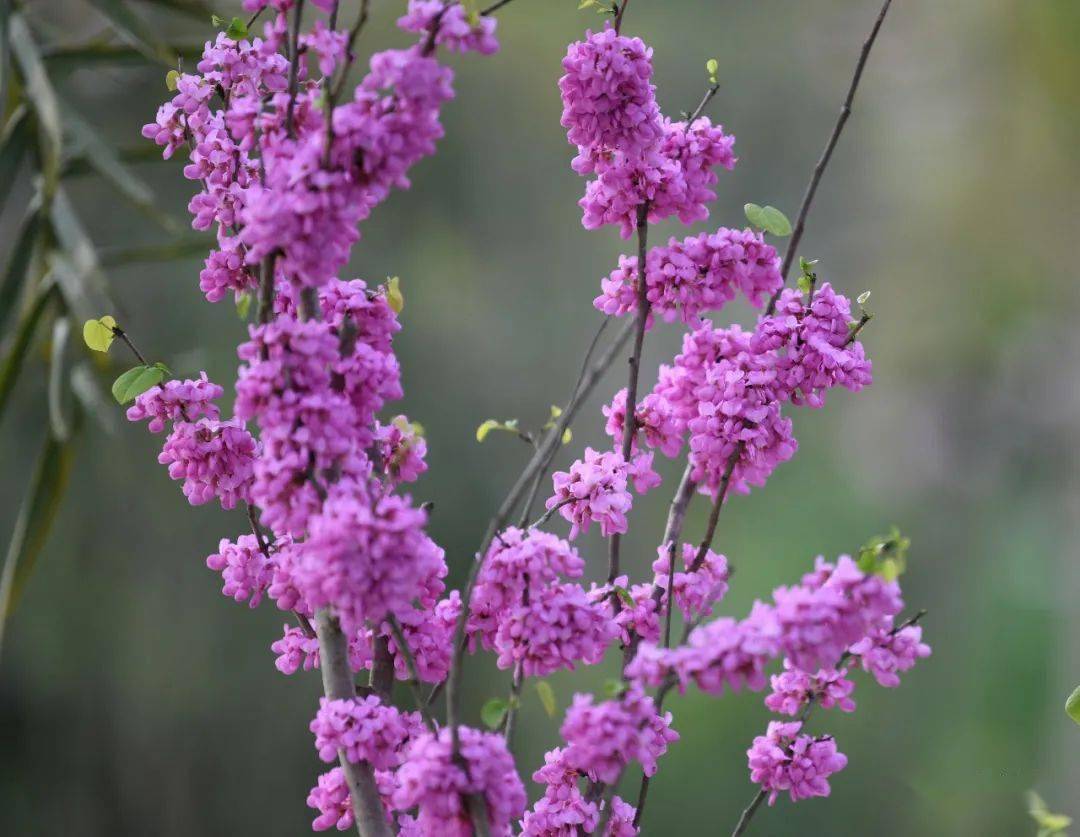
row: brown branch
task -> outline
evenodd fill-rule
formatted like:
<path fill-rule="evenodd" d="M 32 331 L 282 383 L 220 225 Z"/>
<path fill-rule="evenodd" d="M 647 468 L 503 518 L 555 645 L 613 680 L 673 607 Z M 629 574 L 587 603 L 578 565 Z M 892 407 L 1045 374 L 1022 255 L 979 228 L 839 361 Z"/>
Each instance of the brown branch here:
<path fill-rule="evenodd" d="M 629 0 L 623 0 L 616 14 L 614 21 L 614 29 L 617 35 L 621 33 L 621 27 L 624 15 L 629 2 Z"/>
<path fill-rule="evenodd" d="M 707 525 L 706 533 L 701 542 L 693 563 L 689 568 L 690 573 L 696 572 L 702 565 L 714 538 L 720 512 L 725 500 L 735 468 L 744 451 L 744 445 L 740 442 L 727 461 L 718 489 L 717 496 L 714 502 Z"/>
<path fill-rule="evenodd" d="M 398 648 L 398 652 L 404 660 L 409 674 L 409 684 L 416 706 L 429 730 L 436 732 L 436 725 L 420 692 L 420 679 L 415 658 L 405 636 L 404 632 L 398 619 L 391 612 L 387 618 L 393 636 Z"/>
<path fill-rule="evenodd" d="M 891 4 L 892 0 L 885 0 L 870 32 L 861 49 L 849 87 L 837 120 L 823 152 L 815 167 L 803 198 L 783 262 L 781 272 L 785 282 L 803 234 L 808 213 L 823 175 L 846 123 L 851 116 L 853 101 L 870 53 Z M 773 313 L 782 288 L 771 297 L 766 310 L 767 315 Z"/>
<path fill-rule="evenodd" d="M 373 766 L 368 762 L 351 763 L 343 751 L 339 750 L 339 761 L 348 785 L 357 829 L 361 837 L 393 837 L 387 822 L 380 795 L 376 785 Z M 347 641 L 337 622 L 326 608 L 315 614 L 320 648 L 320 667 L 326 696 L 331 699 L 354 699 L 356 694 L 348 659 Z"/>
<path fill-rule="evenodd" d="M 291 29 L 289 46 L 290 52 L 290 63 L 288 84 L 289 100 L 287 108 L 285 125 L 286 131 L 290 138 L 295 138 L 294 123 L 294 114 L 298 88 L 299 65 L 300 61 L 299 39 L 302 22 L 304 0 L 297 0 L 295 7 Z"/>
<path fill-rule="evenodd" d="M 629 360 L 629 374 L 625 402 L 625 414 L 621 452 L 624 462 L 629 463 L 635 435 L 637 431 L 637 394 L 640 364 L 646 328 L 651 308 L 647 293 L 646 268 L 649 205 L 647 201 L 638 207 L 637 218 L 638 269 L 637 274 L 637 315 L 633 352 Z M 614 532 L 609 541 L 608 583 L 613 584 L 620 571 L 620 557 L 621 535 Z"/>

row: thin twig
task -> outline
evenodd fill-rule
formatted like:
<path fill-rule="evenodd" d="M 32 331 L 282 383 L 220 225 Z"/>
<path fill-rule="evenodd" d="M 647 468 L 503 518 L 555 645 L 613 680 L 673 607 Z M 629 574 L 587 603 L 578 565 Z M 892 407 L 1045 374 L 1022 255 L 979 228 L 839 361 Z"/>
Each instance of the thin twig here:
<path fill-rule="evenodd" d="M 709 102 L 717 93 L 719 89 L 719 84 L 714 84 L 708 88 L 698 106 L 688 118 L 687 123 L 687 130 L 691 129 L 694 122 L 701 116 Z"/>
<path fill-rule="evenodd" d="M 623 19 L 629 0 L 622 0 L 621 6 L 619 8 L 614 20 L 614 29 L 617 34 L 621 33 L 621 27 Z"/>
<path fill-rule="evenodd" d="M 717 496 L 712 508 L 706 529 L 706 533 L 701 542 L 693 563 L 687 570 L 692 573 L 700 569 L 711 546 L 714 538 L 720 512 L 725 500 L 735 468 L 744 451 L 744 445 L 740 442 L 727 461 L 717 492 Z"/>
<path fill-rule="evenodd" d="M 511 747 L 513 733 L 515 728 L 515 723 L 524 681 L 523 664 L 519 660 L 515 665 L 511 684 L 510 697 L 504 722 L 504 735 L 507 748 Z"/>
<path fill-rule="evenodd" d="M 499 1 L 492 4 L 479 12 L 479 16 L 488 16 L 492 14 L 513 1 L 514 0 L 497 0 Z"/>
<path fill-rule="evenodd" d="M 294 138 L 294 114 L 298 88 L 299 64 L 300 60 L 299 49 L 299 39 L 302 20 L 304 0 L 297 0 L 295 7 L 290 36 L 290 63 L 288 84 L 289 100 L 287 108 L 285 125 L 286 131 L 290 138 Z"/>
<path fill-rule="evenodd" d="M 562 508 L 576 501 L 575 497 L 569 497 L 559 502 L 544 512 L 544 514 L 528 527 L 529 530 L 536 529 L 544 525 Z"/>
<path fill-rule="evenodd" d="M 547 446 L 548 453 L 536 471 L 531 488 L 525 502 L 518 527 L 523 527 L 531 515 L 531 509 L 544 478 L 559 449 L 564 434 L 569 424 L 569 418 L 565 421 L 556 421 L 550 430 L 551 438 L 556 442 Z M 581 393 L 584 380 L 589 370 L 589 366 L 593 353 L 611 318 L 605 315 L 586 352 L 570 398 L 559 417 L 559 419 L 568 414 L 572 415 L 576 409 Z"/>
<path fill-rule="evenodd" d="M 415 658 L 405 636 L 401 625 L 396 616 L 391 613 L 386 617 L 399 652 L 405 662 L 409 675 L 409 685 L 413 695 L 416 706 L 429 730 L 436 731 L 436 725 L 420 692 L 419 684 L 420 679 Z"/>
<path fill-rule="evenodd" d="M 837 120 L 823 152 L 815 167 L 801 204 L 784 259 L 781 272 L 785 282 L 803 234 L 808 213 L 823 175 L 846 123 L 851 116 L 853 101 L 869 55 L 891 4 L 892 0 L 885 0 L 870 32 L 861 49 L 849 87 Z M 766 310 L 767 315 L 773 313 L 782 288 L 772 296 Z"/>
<path fill-rule="evenodd" d="M 150 366 L 149 362 L 136 346 L 128 334 L 118 325 L 114 325 L 111 330 L 115 337 L 119 337 L 136 357 L 143 366 Z"/>
<path fill-rule="evenodd" d="M 629 463 L 637 428 L 637 393 L 640 367 L 645 333 L 651 309 L 646 280 L 646 268 L 649 202 L 644 202 L 637 208 L 637 243 L 638 259 L 637 282 L 637 311 L 635 336 L 632 355 L 629 360 L 629 374 L 625 400 L 625 414 L 621 452 L 624 462 Z M 620 557 L 621 535 L 614 532 L 609 541 L 608 583 L 612 585 L 620 573 Z"/>

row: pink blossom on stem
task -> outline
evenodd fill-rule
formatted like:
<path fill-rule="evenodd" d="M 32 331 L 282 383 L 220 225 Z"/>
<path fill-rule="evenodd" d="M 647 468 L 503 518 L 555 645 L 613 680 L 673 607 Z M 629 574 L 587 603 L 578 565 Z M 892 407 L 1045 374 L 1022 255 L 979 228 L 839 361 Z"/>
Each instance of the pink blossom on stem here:
<path fill-rule="evenodd" d="M 830 737 L 813 737 L 799 732 L 802 725 L 798 722 L 770 722 L 766 735 L 756 737 L 751 748 L 747 751 L 752 780 L 768 793 L 768 802 L 771 806 L 780 792 L 787 791 L 793 803 L 807 798 L 828 796 L 831 792 L 828 777 L 846 767 L 847 758 L 837 751 L 835 741 Z"/>

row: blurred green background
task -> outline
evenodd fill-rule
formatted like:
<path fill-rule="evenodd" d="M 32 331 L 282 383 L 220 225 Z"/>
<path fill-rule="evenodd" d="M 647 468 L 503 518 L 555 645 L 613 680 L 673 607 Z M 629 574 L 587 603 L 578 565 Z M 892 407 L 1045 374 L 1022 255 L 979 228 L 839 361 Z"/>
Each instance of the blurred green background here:
<path fill-rule="evenodd" d="M 721 520 L 717 544 L 739 568 L 723 611 L 740 617 L 753 599 L 799 576 L 819 553 L 834 557 L 895 522 L 914 540 L 904 587 L 909 605 L 931 611 L 923 624 L 935 653 L 892 691 L 860 678 L 856 714 L 818 713 L 812 726 L 834 734 L 850 761 L 829 798 L 762 810 L 750 832 L 758 834 L 1034 834 L 1022 793 L 1036 787 L 1052 808 L 1080 816 L 1080 730 L 1063 713 L 1064 698 L 1080 680 L 1080 469 L 1080 339 L 1074 324 L 1080 295 L 1075 266 L 1080 178 L 1080 4 L 1072 0 L 896 0 L 872 57 L 854 111 L 813 212 L 801 252 L 821 260 L 822 275 L 851 295 L 870 289 L 876 318 L 864 336 L 876 370 L 873 388 L 794 415 L 801 452 L 753 496 L 734 498 Z M 202 563 L 220 539 L 243 531 L 243 516 L 189 506 L 155 459 L 161 439 L 120 421 L 111 435 L 90 421 L 79 442 L 69 494 L 8 632 L 0 665 L 0 834 L 303 834 L 311 818 L 303 799 L 321 769 L 307 727 L 319 689 L 317 676 L 281 677 L 268 650 L 285 620 L 271 605 L 252 611 L 219 595 L 220 579 Z M 529 453 L 507 434 L 477 445 L 473 431 L 482 419 L 516 417 L 535 427 L 566 395 L 599 318 L 590 301 L 625 245 L 613 231 L 584 232 L 576 205 L 584 182 L 571 172 L 555 83 L 566 44 L 599 21 L 571 0 L 517 0 L 499 13 L 502 51 L 491 59 L 455 57 L 457 99 L 445 109 L 446 137 L 437 156 L 416 167 L 412 190 L 396 194 L 364 225 L 352 268 L 371 283 L 400 274 L 407 302 L 397 348 L 404 370 L 404 411 L 427 428 L 431 467 L 414 494 L 437 505 L 430 527 L 459 579 L 491 513 Z M 722 178 L 710 225 L 741 225 L 744 202 L 773 203 L 793 216 L 879 4 L 860 0 L 633 0 L 624 27 L 653 45 L 660 102 L 669 114 L 694 107 L 705 86 L 704 59 L 717 56 L 723 85 L 709 112 L 737 136 L 738 168 Z M 744 751 L 770 718 L 758 693 L 714 699 L 692 694 L 669 701 L 683 737 L 662 760 L 644 825 L 647 834 L 728 833 L 751 796 Z M 229 385 L 243 328 L 230 304 L 207 305 L 197 288 L 200 258 L 108 270 L 118 317 L 151 355 Z M 66 101 L 122 148 L 139 145 L 139 129 L 167 94 L 160 66 L 77 68 L 59 84 Z M 46 423 L 42 355 L 34 352 L 0 428 L 0 534 L 11 531 Z M 71 191 L 96 243 L 103 249 L 161 241 L 161 231 L 89 177 Z M 665 486 L 638 503 L 624 551 L 639 579 L 651 561 L 678 470 L 665 461 Z M 103 27 L 91 5 L 73 2 L 31 2 L 27 16 L 59 42 L 85 40 Z M 527 690 L 517 750 L 525 781 L 557 738 L 557 725 Z M 177 162 L 140 165 L 165 208 L 184 223 L 191 188 Z M 582 414 L 561 464 L 604 436 L 599 408 L 623 382 L 619 365 Z M 404 3 L 376 0 L 363 52 L 407 42 L 392 26 Z M 473 657 L 467 696 L 473 707 L 507 688 L 508 675 Z M 200 43 L 211 29 L 138 8 L 165 39 Z M 672 325 L 649 334 L 646 379 L 678 350 L 680 330 Z M 615 668 L 552 677 L 561 711 L 575 690 L 596 689 Z M 603 544 L 591 536 L 579 542 L 595 578 L 603 572 Z M 687 523 L 691 539 L 704 528 L 704 503 Z M 749 322 L 749 309 L 730 308 L 722 317 Z"/>

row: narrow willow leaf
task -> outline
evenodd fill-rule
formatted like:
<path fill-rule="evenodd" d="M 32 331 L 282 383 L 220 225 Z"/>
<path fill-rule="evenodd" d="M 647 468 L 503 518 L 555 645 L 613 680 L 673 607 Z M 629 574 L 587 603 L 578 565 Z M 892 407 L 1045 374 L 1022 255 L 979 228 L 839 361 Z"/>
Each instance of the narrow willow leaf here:
<path fill-rule="evenodd" d="M 195 236 L 182 236 L 166 243 L 130 247 L 102 249 L 99 254 L 101 265 L 108 268 L 140 263 L 152 263 L 173 261 L 205 256 L 208 246 L 207 238 Z"/>
<path fill-rule="evenodd" d="M 137 396 L 145 392 L 163 381 L 167 372 L 159 366 L 148 366 L 140 365 L 128 370 L 119 376 L 112 385 L 112 393 L 117 402 L 122 405 L 134 400 Z"/>
<path fill-rule="evenodd" d="M 500 698 L 490 698 L 483 706 L 481 710 L 481 719 L 485 726 L 493 730 L 498 729 L 501 725 L 509 707 L 506 701 Z"/>
<path fill-rule="evenodd" d="M 50 423 L 53 436 L 61 441 L 67 441 L 70 437 L 70 428 L 65 417 L 64 404 L 64 391 L 65 371 L 64 358 L 70 331 L 70 322 L 66 316 L 61 315 L 54 321 L 50 351 L 48 389 L 48 406 Z"/>
<path fill-rule="evenodd" d="M 55 293 L 55 286 L 49 283 L 48 287 L 43 288 L 39 293 L 34 303 L 21 320 L 10 348 L 0 367 L 0 416 L 2 416 L 8 400 L 20 373 L 29 347 L 38 325 Z"/>
<path fill-rule="evenodd" d="M 115 406 L 109 394 L 102 384 L 101 376 L 89 361 L 84 360 L 75 365 L 70 376 L 71 390 L 84 411 L 89 413 L 106 433 L 113 435 L 118 431 L 118 425 Z"/>
<path fill-rule="evenodd" d="M 38 556 L 45 542 L 68 481 L 72 457 L 70 443 L 61 442 L 50 436 L 44 443 L 28 492 L 21 508 L 9 546 L 0 583 L 0 644 L 2 644 L 6 622 L 14 610 L 35 567 Z"/>
<path fill-rule="evenodd" d="M 95 248 L 75 212 L 63 187 L 57 189 L 51 207 L 50 222 L 56 237 L 63 249 L 63 253 L 52 253 L 50 257 L 52 267 L 65 300 L 77 321 L 96 317 L 100 311 L 116 310 L 117 306 L 109 298 Z"/>
<path fill-rule="evenodd" d="M 10 118 L 0 142 L 0 205 L 6 202 L 15 179 L 22 169 L 21 165 L 27 151 L 31 147 L 32 135 L 31 121 L 25 107 L 20 106 Z"/>
<path fill-rule="evenodd" d="M 30 207 L 21 227 L 13 244 L 0 287 L 0 332 L 2 334 L 9 317 L 16 309 L 24 287 L 31 272 L 30 268 L 42 228 L 41 214 L 36 200 Z"/>
<path fill-rule="evenodd" d="M 36 114 L 40 137 L 39 150 L 46 194 L 52 194 L 58 183 L 62 145 L 62 131 L 59 104 L 31 32 L 21 15 L 15 14 L 10 19 L 10 41 L 26 90 L 26 98 L 31 104 Z"/>
<path fill-rule="evenodd" d="M 208 19 L 213 13 L 211 7 L 200 0 L 141 0 L 141 2 L 151 5 L 158 6 L 187 16 L 201 23 Z"/>
<path fill-rule="evenodd" d="M 535 684 L 536 690 L 546 713 L 550 717 L 554 717 L 557 709 L 557 704 L 555 694 L 553 689 L 549 682 L 545 680 L 538 680 Z"/>
<path fill-rule="evenodd" d="M 159 41 L 147 24 L 127 7 L 123 0 L 88 0 L 109 22 L 118 36 L 149 59 L 158 61 L 170 67 L 176 66 L 176 57 L 168 47 Z"/>
<path fill-rule="evenodd" d="M 149 63 L 159 65 L 157 57 L 149 58 L 140 51 L 126 44 L 104 43 L 91 43 L 75 45 L 54 47 L 42 50 L 42 57 L 53 78 L 59 79 L 75 70 L 107 64 L 110 68 L 121 66 L 145 66 Z M 203 46 L 196 44 L 174 45 L 169 46 L 170 52 L 187 62 L 197 62 L 203 53 Z M 160 156 L 160 149 L 153 146 L 156 155 Z"/>
<path fill-rule="evenodd" d="M 178 225 L 157 207 L 153 189 L 121 161 L 112 148 L 95 127 L 86 121 L 72 108 L 65 103 L 64 112 L 66 129 L 72 140 L 73 152 L 82 159 L 126 200 L 165 229 L 175 233 L 179 231 Z"/>

